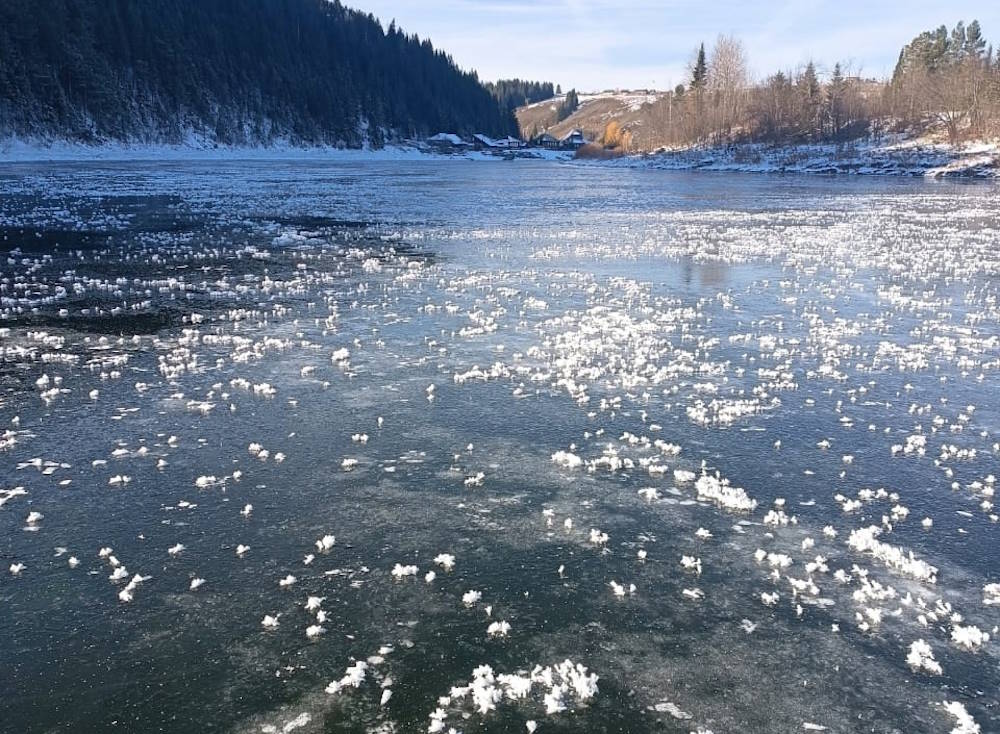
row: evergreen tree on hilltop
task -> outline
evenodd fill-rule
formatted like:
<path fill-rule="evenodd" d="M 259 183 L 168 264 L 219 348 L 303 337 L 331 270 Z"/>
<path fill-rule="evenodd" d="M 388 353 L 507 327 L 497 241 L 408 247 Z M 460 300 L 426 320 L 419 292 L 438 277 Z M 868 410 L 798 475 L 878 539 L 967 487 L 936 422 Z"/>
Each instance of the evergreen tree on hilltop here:
<path fill-rule="evenodd" d="M 513 111 L 520 107 L 549 99 L 556 95 L 552 82 L 539 82 L 516 79 L 507 79 L 483 85 L 494 95 L 502 111 Z"/>
<path fill-rule="evenodd" d="M 566 94 L 564 101 L 559 107 L 557 116 L 559 121 L 565 120 L 575 112 L 579 106 L 579 98 L 575 89 L 570 89 Z"/>

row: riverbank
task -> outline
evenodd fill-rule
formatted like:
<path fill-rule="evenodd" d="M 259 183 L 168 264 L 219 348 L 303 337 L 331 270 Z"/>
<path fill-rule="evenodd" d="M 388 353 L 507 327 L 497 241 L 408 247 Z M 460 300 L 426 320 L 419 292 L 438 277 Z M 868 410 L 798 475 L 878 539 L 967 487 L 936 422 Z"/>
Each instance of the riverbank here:
<path fill-rule="evenodd" d="M 470 160 L 490 161 L 522 159 L 567 161 L 573 158 L 572 152 L 532 149 L 506 152 L 502 155 L 486 151 L 469 151 L 458 154 L 442 153 L 420 141 L 406 141 L 381 148 L 340 148 L 332 146 L 301 146 L 282 140 L 265 146 L 240 146 L 220 145 L 197 138 L 191 138 L 181 143 L 105 142 L 96 145 L 55 140 L 30 140 L 14 139 L 0 140 L 0 163 L 14 163 L 118 161 L 279 160 L 393 161 L 460 158 Z"/>
<path fill-rule="evenodd" d="M 1000 142 L 978 142 L 957 146 L 920 140 L 903 140 L 889 143 L 858 142 L 843 144 L 818 144 L 783 146 L 759 144 L 740 144 L 721 147 L 698 147 L 622 157 L 600 163 L 617 166 L 675 170 L 699 170 L 727 172 L 885 175 L 995 179 L 1000 177 Z"/>
<path fill-rule="evenodd" d="M 379 148 L 350 149 L 325 146 L 303 147 L 284 141 L 266 146 L 226 146 L 194 139 L 177 144 L 124 143 L 118 142 L 93 145 L 72 142 L 9 139 L 0 142 L 0 163 L 161 161 L 262 160 L 401 161 L 459 159 L 474 161 L 545 160 L 603 166 L 673 170 L 696 170 L 720 172 L 881 175 L 992 179 L 1000 178 L 1000 141 L 980 142 L 957 146 L 923 140 L 897 140 L 888 143 L 856 142 L 844 144 L 771 145 L 761 144 L 738 144 L 714 147 L 702 146 L 594 160 L 575 158 L 572 152 L 531 149 L 495 153 L 484 151 L 444 153 L 418 141 L 408 141 Z"/>

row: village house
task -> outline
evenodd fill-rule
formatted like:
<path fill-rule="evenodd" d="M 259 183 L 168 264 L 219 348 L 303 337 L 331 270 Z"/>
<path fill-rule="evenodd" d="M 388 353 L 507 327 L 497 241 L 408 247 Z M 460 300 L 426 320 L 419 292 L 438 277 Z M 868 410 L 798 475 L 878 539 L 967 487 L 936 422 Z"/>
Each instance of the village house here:
<path fill-rule="evenodd" d="M 478 151 L 487 150 L 496 150 L 496 143 L 491 137 L 478 133 L 473 135 L 473 141 L 474 149 Z"/>
<path fill-rule="evenodd" d="M 473 143 L 476 150 L 497 151 L 508 151 L 527 147 L 527 143 L 521 139 L 508 136 L 504 138 L 496 139 L 491 138 L 483 134 L 475 134 L 473 137 Z"/>
<path fill-rule="evenodd" d="M 528 146 L 524 140 L 510 136 L 505 137 L 495 141 L 500 148 L 507 150 L 520 149 Z"/>
<path fill-rule="evenodd" d="M 429 146 L 439 152 L 460 152 L 472 148 L 472 144 L 462 139 L 459 135 L 452 133 L 445 133 L 441 132 L 430 137 L 426 141 Z"/>
<path fill-rule="evenodd" d="M 536 147 L 550 150 L 554 150 L 560 148 L 560 141 L 552 135 L 548 133 L 541 133 L 532 140 L 532 144 Z"/>
<path fill-rule="evenodd" d="M 563 149 L 574 150 L 578 149 L 587 143 L 584 133 L 579 129 L 574 129 L 566 135 L 559 141 L 560 145 Z"/>

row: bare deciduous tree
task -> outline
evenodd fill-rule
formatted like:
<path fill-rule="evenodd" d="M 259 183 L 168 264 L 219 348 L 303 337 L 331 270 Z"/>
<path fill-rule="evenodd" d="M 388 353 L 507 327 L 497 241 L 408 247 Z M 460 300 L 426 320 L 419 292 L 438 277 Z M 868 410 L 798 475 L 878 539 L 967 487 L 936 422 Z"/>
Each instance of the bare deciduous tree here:
<path fill-rule="evenodd" d="M 714 129 L 729 135 L 740 121 L 747 97 L 748 87 L 748 59 L 743 45 L 740 40 L 732 36 L 720 35 L 711 53 L 708 68 L 708 87 L 714 110 Z"/>
<path fill-rule="evenodd" d="M 891 131 L 921 134 L 943 129 L 954 144 L 964 139 L 1000 135 L 1000 59 L 987 49 L 978 23 L 973 22 L 950 31 L 941 27 L 918 35 L 902 50 L 892 81 L 882 82 L 862 78 L 858 70 L 840 63 L 823 75 L 811 61 L 794 72 L 778 72 L 755 84 L 749 79 L 747 55 L 741 42 L 730 36 L 720 36 L 702 66 L 700 49 L 694 56 L 689 70 L 693 84 L 676 88 L 651 105 L 649 123 L 629 124 L 632 148 L 641 150 L 702 144 L 753 141 L 785 144 L 828 141 L 841 143 L 866 137 L 877 139 Z"/>

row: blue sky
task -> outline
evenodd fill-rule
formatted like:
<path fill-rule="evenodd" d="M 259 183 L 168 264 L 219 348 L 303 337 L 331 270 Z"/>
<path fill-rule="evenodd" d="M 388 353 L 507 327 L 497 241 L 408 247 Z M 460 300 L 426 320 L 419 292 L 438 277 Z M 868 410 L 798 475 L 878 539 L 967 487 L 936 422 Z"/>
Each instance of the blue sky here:
<path fill-rule="evenodd" d="M 988 40 L 1000 41 L 1000 3 L 995 0 L 781 0 L 773 2 L 650 0 L 342 0 L 347 4 L 375 14 L 386 26 L 393 17 L 408 32 L 431 38 L 435 45 L 448 51 L 463 68 L 475 68 L 485 81 L 508 76 L 546 80 L 588 91 L 609 88 L 667 88 L 687 80 L 686 65 L 699 41 L 704 40 L 708 48 L 720 33 L 737 35 L 745 43 L 753 73 L 761 77 L 778 69 L 793 70 L 811 58 L 827 69 L 840 60 L 868 77 L 890 74 L 901 46 L 920 31 L 940 25 L 978 18 Z"/>

